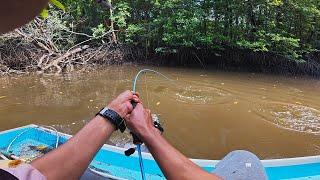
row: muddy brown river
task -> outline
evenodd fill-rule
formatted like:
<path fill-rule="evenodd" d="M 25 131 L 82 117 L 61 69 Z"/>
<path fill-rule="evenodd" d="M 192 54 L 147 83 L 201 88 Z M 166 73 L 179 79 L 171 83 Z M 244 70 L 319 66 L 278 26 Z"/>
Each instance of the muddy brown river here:
<path fill-rule="evenodd" d="M 138 83 L 137 88 L 145 105 L 159 116 L 165 129 L 164 136 L 178 149 L 189 157 L 196 158 L 219 159 L 232 150 L 245 149 L 255 153 L 262 159 L 316 155 L 320 155 L 320 81 L 304 78 L 294 78 L 248 73 L 235 73 L 204 70 L 150 67 L 171 78 L 173 81 L 164 80 L 156 75 L 150 74 L 143 75 Z M 28 75 L 5 77 L 0 77 L 0 131 L 29 124 L 40 124 L 53 126 L 60 131 L 71 134 L 75 133 L 102 107 L 121 92 L 127 89 L 132 89 L 132 80 L 138 70 L 145 67 L 125 66 L 113 66 L 105 69 L 85 72 L 79 72 L 61 76 Z M 123 146 L 131 140 L 129 133 L 115 133 L 109 143 L 119 146 Z"/>

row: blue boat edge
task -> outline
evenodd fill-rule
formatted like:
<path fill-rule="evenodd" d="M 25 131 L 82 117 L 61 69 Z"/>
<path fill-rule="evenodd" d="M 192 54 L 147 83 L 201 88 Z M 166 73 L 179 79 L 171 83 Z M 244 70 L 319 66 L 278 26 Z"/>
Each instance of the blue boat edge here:
<path fill-rule="evenodd" d="M 140 177 L 139 170 L 135 163 L 139 161 L 137 151 L 129 157 L 127 157 L 123 154 L 126 149 L 106 144 L 99 150 L 99 151 L 90 165 L 92 170 L 106 177 L 122 179 L 135 179 Z M 320 180 L 320 154 L 315 156 L 297 157 L 293 158 L 273 159 L 261 160 L 266 170 L 269 179 L 316 179 Z M 29 128 L 38 129 L 54 136 L 58 134 L 60 143 L 63 143 L 73 136 L 60 132 L 56 132 L 50 129 L 33 124 L 29 125 L 23 126 L 7 130 L 0 132 L 0 149 L 4 145 L 3 141 L 9 142 L 13 139 L 3 138 L 5 134 L 13 134 L 17 132 L 15 136 L 20 133 Z M 143 152 L 142 154 L 149 179 L 164 179 L 164 176 L 150 153 Z M 213 171 L 215 166 L 220 160 L 194 159 L 189 159 L 204 169 L 209 172 Z M 121 176 L 118 177 L 117 173 L 121 173 Z"/>

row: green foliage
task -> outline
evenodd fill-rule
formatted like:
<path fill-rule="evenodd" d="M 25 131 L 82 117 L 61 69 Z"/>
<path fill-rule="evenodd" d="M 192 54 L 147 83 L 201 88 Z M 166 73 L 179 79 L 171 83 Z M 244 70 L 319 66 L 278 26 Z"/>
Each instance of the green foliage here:
<path fill-rule="evenodd" d="M 159 47 L 155 49 L 155 52 L 160 53 L 177 53 L 178 51 L 176 49 L 163 47 Z"/>
<path fill-rule="evenodd" d="M 51 0 L 49 1 L 50 3 L 51 4 L 63 11 L 65 11 L 65 6 L 57 0 Z"/>
<path fill-rule="evenodd" d="M 119 2 L 121 3 L 118 3 L 115 9 L 115 12 L 111 18 L 111 20 L 112 20 L 121 28 L 125 28 L 127 26 L 127 22 L 126 22 L 128 17 L 130 17 L 130 15 L 128 3 L 124 2 Z"/>
<path fill-rule="evenodd" d="M 99 38 L 103 36 L 106 31 L 106 30 L 103 24 L 99 24 L 98 26 L 91 29 L 92 31 L 92 36 L 96 38 Z"/>
<path fill-rule="evenodd" d="M 42 19 L 46 19 L 49 15 L 49 10 L 46 8 L 42 10 L 40 14 L 40 16 Z"/>
<path fill-rule="evenodd" d="M 126 0 L 116 0 L 112 2 L 114 9 L 111 11 L 103 9 L 93 1 L 83 0 L 60 0 L 67 8 L 70 12 L 72 16 L 69 21 L 76 22 L 75 26 L 78 31 L 89 32 L 93 32 L 93 36 L 98 37 L 104 32 L 110 29 L 110 20 L 114 25 L 114 29 L 117 30 L 117 36 L 121 42 L 137 45 L 144 47 L 150 52 L 163 53 L 176 53 L 180 47 L 197 48 L 197 49 L 206 48 L 223 50 L 226 46 L 230 46 L 247 49 L 257 52 L 268 52 L 277 54 L 300 62 L 303 53 L 311 52 L 320 46 L 320 0 L 161 0 L 151 0 L 153 1 L 139 0 L 132 1 Z M 45 16 L 49 12 L 43 12 Z M 56 3 L 50 2 L 59 7 Z"/>
<path fill-rule="evenodd" d="M 49 0 L 49 3 L 61 10 L 64 11 L 65 11 L 65 6 L 57 0 Z M 49 10 L 47 6 L 46 8 L 41 11 L 40 16 L 42 19 L 46 19 L 49 15 Z"/>
<path fill-rule="evenodd" d="M 267 33 L 264 31 L 260 31 L 254 35 L 257 37 L 254 41 L 250 41 L 243 39 L 237 41 L 237 45 L 241 47 L 246 49 L 250 49 L 256 52 L 274 52 L 274 53 L 282 55 L 290 59 L 300 60 L 301 56 L 299 53 L 300 45 L 300 39 L 295 38 L 291 37 L 287 37 L 281 34 L 275 33 Z"/>
<path fill-rule="evenodd" d="M 267 45 L 265 41 L 261 39 L 260 39 L 257 41 L 251 42 L 243 39 L 243 40 L 238 41 L 237 44 L 240 47 L 242 47 L 246 49 L 250 49 L 256 52 L 258 51 L 263 52 L 267 52 L 270 50 L 267 47 Z"/>
<path fill-rule="evenodd" d="M 271 46 L 272 50 L 285 56 L 288 58 L 297 60 L 302 56 L 298 54 L 298 53 L 300 46 L 299 41 L 300 43 L 300 39 L 293 38 L 291 37 L 285 37 L 280 34 L 267 34 L 267 36 L 270 40 L 269 39 Z"/>
<path fill-rule="evenodd" d="M 138 40 L 134 38 L 136 37 L 143 32 L 144 28 L 139 25 L 131 24 L 130 23 L 126 29 L 125 34 L 125 42 L 128 43 L 134 43 L 138 41 Z"/>

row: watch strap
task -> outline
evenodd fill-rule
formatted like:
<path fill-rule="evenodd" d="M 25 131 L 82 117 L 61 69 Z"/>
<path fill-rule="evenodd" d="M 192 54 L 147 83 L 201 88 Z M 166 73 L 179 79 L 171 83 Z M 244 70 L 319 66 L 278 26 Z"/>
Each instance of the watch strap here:
<path fill-rule="evenodd" d="M 126 128 L 125 122 L 124 121 L 122 117 L 115 111 L 106 107 L 102 109 L 101 108 L 100 112 L 97 113 L 97 115 L 99 115 L 110 121 L 116 128 L 117 131 L 118 129 L 122 132 L 124 132 Z"/>

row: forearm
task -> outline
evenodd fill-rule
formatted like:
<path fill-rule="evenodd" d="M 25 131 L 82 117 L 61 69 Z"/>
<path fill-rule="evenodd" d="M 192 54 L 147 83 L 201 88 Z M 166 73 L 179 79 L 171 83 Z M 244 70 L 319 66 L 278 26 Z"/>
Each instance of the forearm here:
<path fill-rule="evenodd" d="M 31 164 L 47 177 L 49 179 L 78 179 L 83 173 L 86 169 L 96 153 L 106 141 L 110 136 L 115 129 L 111 123 L 100 116 L 94 118 L 73 137 L 64 144 L 41 158 L 35 160 Z"/>
<path fill-rule="evenodd" d="M 186 157 L 173 147 L 158 133 L 149 133 L 144 139 L 145 143 L 160 167 L 167 179 L 219 179 L 218 177 L 212 174 L 205 171 L 198 166 Z"/>

